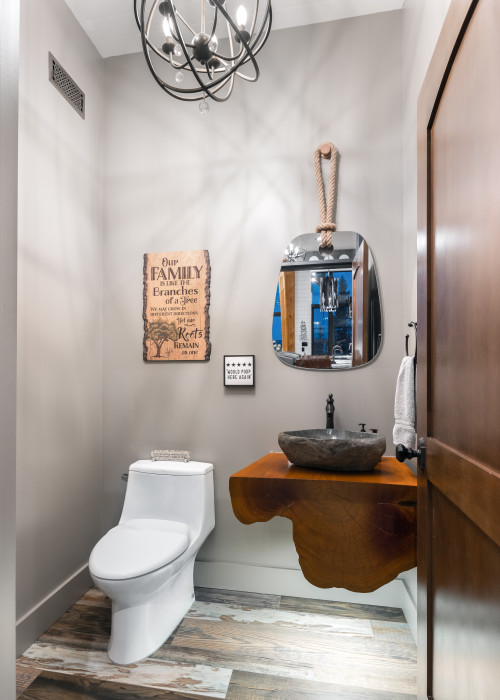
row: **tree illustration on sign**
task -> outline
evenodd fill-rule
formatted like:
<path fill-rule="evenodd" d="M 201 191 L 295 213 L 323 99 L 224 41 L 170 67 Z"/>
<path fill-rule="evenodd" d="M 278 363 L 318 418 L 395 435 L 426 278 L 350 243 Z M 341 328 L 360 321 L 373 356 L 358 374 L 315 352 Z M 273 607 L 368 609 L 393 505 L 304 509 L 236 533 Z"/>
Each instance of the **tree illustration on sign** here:
<path fill-rule="evenodd" d="M 148 322 L 147 331 L 147 338 L 155 344 L 157 351 L 155 357 L 160 357 L 161 349 L 164 343 L 169 340 L 173 342 L 178 340 L 178 332 L 174 321 L 172 322 L 165 318 L 160 318 L 157 320 Z"/>

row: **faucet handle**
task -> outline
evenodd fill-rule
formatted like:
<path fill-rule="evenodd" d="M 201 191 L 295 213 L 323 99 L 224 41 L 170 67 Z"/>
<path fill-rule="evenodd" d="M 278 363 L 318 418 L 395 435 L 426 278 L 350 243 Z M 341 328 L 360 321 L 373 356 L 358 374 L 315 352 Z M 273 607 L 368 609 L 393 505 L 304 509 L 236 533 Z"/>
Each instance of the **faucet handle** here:
<path fill-rule="evenodd" d="M 366 427 L 366 423 L 361 423 L 357 424 L 359 425 L 361 429 L 360 432 L 366 432 L 365 425 Z"/>

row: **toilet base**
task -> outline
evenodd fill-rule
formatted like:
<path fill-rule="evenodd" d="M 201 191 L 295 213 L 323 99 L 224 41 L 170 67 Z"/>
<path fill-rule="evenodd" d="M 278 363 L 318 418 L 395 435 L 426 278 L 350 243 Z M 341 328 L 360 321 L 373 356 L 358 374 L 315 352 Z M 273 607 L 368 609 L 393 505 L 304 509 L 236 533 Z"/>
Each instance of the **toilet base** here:
<path fill-rule="evenodd" d="M 193 571 L 194 565 L 194 556 L 155 593 L 145 591 L 143 595 L 134 587 L 134 600 L 130 600 L 129 595 L 112 599 L 112 620 L 110 641 L 108 647 L 108 654 L 111 661 L 116 664 L 125 665 L 137 662 L 151 655 L 164 643 L 182 620 L 194 601 Z"/>

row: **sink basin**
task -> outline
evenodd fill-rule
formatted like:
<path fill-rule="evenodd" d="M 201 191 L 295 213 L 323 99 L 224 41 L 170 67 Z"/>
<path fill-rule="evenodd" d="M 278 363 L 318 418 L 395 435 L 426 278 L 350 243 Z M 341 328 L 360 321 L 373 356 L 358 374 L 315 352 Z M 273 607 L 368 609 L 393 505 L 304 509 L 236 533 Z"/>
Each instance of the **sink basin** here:
<path fill-rule="evenodd" d="M 360 432 L 332 429 L 311 429 L 309 430 L 282 432 L 278 435 L 278 442 L 281 449 L 288 459 L 295 465 L 342 472 L 355 472 L 372 470 L 379 462 L 386 449 L 386 441 L 384 436 L 373 433 Z"/>

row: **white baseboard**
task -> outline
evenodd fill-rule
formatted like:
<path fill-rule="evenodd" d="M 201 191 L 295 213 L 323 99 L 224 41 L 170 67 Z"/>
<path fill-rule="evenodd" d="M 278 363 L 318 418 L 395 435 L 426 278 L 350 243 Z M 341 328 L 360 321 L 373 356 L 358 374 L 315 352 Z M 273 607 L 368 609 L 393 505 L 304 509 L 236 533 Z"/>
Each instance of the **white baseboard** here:
<path fill-rule="evenodd" d="M 402 603 L 401 607 L 405 616 L 414 640 L 417 644 L 417 610 L 416 603 L 405 580 L 396 579 L 402 583 L 404 589 L 402 592 Z"/>
<path fill-rule="evenodd" d="M 300 569 L 288 569 L 222 562 L 195 561 L 194 580 L 196 586 L 202 587 L 290 596 L 342 602 L 402 608 L 413 636 L 416 640 L 416 606 L 404 581 L 398 578 L 370 593 L 357 593 L 338 588 L 324 589 L 315 587 L 305 579 Z"/>
<path fill-rule="evenodd" d="M 45 632 L 48 627 L 52 624 L 93 586 L 88 569 L 88 564 L 85 564 L 35 605 L 16 622 L 16 654 L 20 655 Z"/>

